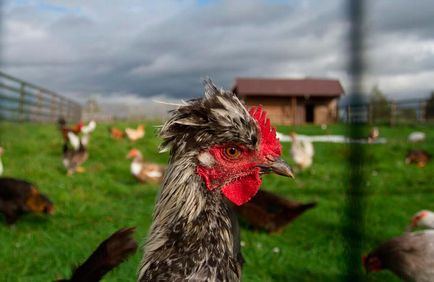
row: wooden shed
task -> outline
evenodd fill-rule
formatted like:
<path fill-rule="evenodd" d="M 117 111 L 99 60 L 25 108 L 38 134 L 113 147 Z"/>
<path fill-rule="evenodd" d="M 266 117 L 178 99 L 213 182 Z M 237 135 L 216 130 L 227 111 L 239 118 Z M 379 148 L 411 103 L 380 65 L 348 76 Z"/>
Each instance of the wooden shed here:
<path fill-rule="evenodd" d="M 344 94 L 344 90 L 338 80 L 318 79 L 271 79 L 249 78 L 237 78 L 233 87 L 232 91 L 245 101 L 248 106 L 261 104 L 267 112 L 272 123 L 278 124 L 289 125 L 310 123 L 319 124 L 327 124 L 337 122 L 337 106 L 339 97 Z"/>

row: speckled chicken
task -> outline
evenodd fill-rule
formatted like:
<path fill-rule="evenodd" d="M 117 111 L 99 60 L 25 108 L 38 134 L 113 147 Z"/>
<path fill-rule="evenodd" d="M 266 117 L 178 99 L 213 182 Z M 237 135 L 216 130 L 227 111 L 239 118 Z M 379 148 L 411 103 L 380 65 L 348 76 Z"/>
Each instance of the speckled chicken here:
<path fill-rule="evenodd" d="M 163 141 L 161 147 L 162 151 L 170 151 L 170 161 L 164 177 L 156 204 L 150 233 L 144 247 L 144 254 L 139 270 L 138 281 L 240 281 L 242 269 L 242 257 L 240 251 L 239 231 L 237 218 L 230 204 L 241 205 L 249 201 L 257 192 L 261 184 L 261 174 L 274 173 L 292 177 L 292 172 L 288 165 L 281 159 L 281 145 L 263 110 L 259 107 L 254 107 L 248 111 L 234 93 L 218 90 L 209 80 L 205 84 L 205 97 L 187 102 L 173 111 L 170 118 L 161 128 L 160 135 Z"/>
<path fill-rule="evenodd" d="M 160 183 L 163 177 L 165 171 L 165 167 L 161 165 L 154 163 L 144 161 L 141 153 L 138 149 L 134 148 L 128 152 L 127 157 L 133 160 L 130 166 L 130 170 L 133 176 L 139 181 L 143 183 L 151 183 L 155 184 Z"/>
<path fill-rule="evenodd" d="M 137 250 L 137 243 L 133 237 L 135 229 L 133 228 L 122 228 L 114 233 L 100 244 L 94 252 L 89 257 L 86 261 L 75 269 L 70 279 L 56 280 L 59 282 L 96 282 L 101 280 L 103 276 L 123 262 Z"/>
<path fill-rule="evenodd" d="M 383 270 L 389 270 L 405 281 L 420 282 L 430 282 L 434 281 L 434 230 L 427 230 L 425 231 L 408 233 L 399 237 L 394 238 L 380 245 L 363 258 L 363 264 L 367 272 L 375 272 Z"/>
<path fill-rule="evenodd" d="M 283 230 L 285 226 L 294 220 L 306 211 L 316 206 L 316 202 L 306 203 L 302 203 L 297 201 L 286 199 L 268 191 L 262 190 L 262 187 L 255 196 L 248 202 L 240 206 L 235 206 L 235 209 L 240 218 L 256 229 L 263 230 L 272 233 L 279 232 Z"/>
<path fill-rule="evenodd" d="M 48 197 L 41 193 L 39 191 L 34 185 L 27 181 L 8 177 L 0 177 L 0 213 L 4 215 L 5 220 L 8 225 L 13 224 L 23 215 L 27 213 L 37 213 L 52 214 L 54 210 L 54 206 Z"/>

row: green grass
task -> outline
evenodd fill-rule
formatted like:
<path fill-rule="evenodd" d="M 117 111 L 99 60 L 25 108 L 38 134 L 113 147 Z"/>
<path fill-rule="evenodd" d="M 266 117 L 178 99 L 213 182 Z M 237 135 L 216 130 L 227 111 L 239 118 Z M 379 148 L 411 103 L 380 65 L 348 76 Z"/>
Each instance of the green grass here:
<path fill-rule="evenodd" d="M 147 125 L 145 139 L 133 144 L 126 140 L 115 141 L 109 138 L 106 125 L 99 125 L 91 138 L 89 159 L 84 165 L 86 172 L 67 177 L 61 162 L 61 138 L 54 125 L 0 123 L 0 145 L 6 149 L 3 158 L 6 175 L 30 180 L 52 199 L 56 206 L 56 213 L 50 217 L 39 215 L 25 215 L 15 226 L 9 227 L 0 223 L 0 273 L 1 281 L 51 281 L 57 278 L 68 277 L 72 266 L 84 260 L 104 238 L 121 227 L 137 226 L 136 239 L 142 244 L 149 228 L 154 202 L 159 187 L 138 184 L 129 173 L 129 161 L 125 157 L 129 149 L 135 146 L 142 150 L 146 158 L 163 164 L 167 162 L 168 154 L 159 154 L 157 148 L 159 141 L 155 136 L 153 125 Z M 318 202 L 317 208 L 309 211 L 290 225 L 280 234 L 271 235 L 242 228 L 241 237 L 245 244 L 242 250 L 246 262 L 243 272 L 243 281 L 337 281 L 342 278 L 346 259 L 341 232 L 344 213 L 348 147 L 341 144 L 315 143 L 316 156 L 312 169 L 298 174 L 295 181 L 272 175 L 264 177 L 263 187 L 292 199 Z M 434 172 L 432 163 L 422 169 L 404 164 L 403 160 L 407 149 L 415 147 L 424 148 L 434 154 L 434 127 L 380 127 L 381 135 L 390 141 L 386 145 L 366 145 L 368 164 L 365 171 L 368 177 L 364 184 L 366 191 L 366 236 L 363 247 L 367 251 L 384 240 L 402 233 L 412 214 L 421 209 L 433 209 Z M 104 281 L 133 281 L 142 253 L 140 249 L 134 256 L 106 277 Z M 286 133 L 293 130 L 307 134 L 341 134 L 346 130 L 343 126 L 335 125 L 323 130 L 316 126 L 294 127 L 279 127 L 279 131 Z M 424 130 L 429 137 L 425 143 L 414 145 L 406 143 L 406 137 L 413 130 Z M 366 275 L 366 281 L 398 281 L 393 275 L 385 272 Z M 284 143 L 283 149 L 284 157 L 289 161 L 289 143 Z M 276 253 L 272 249 L 276 247 L 280 250 Z M 123 128 L 127 124 L 116 124 Z"/>

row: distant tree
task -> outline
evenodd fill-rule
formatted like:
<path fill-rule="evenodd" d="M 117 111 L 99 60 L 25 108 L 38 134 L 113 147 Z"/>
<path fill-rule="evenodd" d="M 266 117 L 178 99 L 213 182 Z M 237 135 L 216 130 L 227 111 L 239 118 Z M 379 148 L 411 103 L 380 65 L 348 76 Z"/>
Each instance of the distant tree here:
<path fill-rule="evenodd" d="M 369 101 L 371 109 L 370 108 L 372 120 L 374 122 L 386 122 L 390 120 L 391 111 L 390 104 L 386 97 L 380 89 L 379 89 L 378 85 L 375 85 L 372 89 L 369 96 Z"/>
<path fill-rule="evenodd" d="M 426 118 L 429 119 L 433 119 L 434 117 L 434 90 L 433 92 L 432 90 L 431 95 L 427 102 L 426 109 Z"/>

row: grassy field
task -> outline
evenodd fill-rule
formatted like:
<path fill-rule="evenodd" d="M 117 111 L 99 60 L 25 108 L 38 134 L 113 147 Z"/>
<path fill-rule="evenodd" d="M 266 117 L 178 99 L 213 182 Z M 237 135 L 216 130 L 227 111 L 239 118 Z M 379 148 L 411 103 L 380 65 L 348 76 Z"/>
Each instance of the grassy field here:
<path fill-rule="evenodd" d="M 106 125 L 99 125 L 91 138 L 89 149 L 90 157 L 84 165 L 87 172 L 67 177 L 61 162 L 61 136 L 54 125 L 0 123 L 0 145 L 6 149 L 3 158 L 5 175 L 30 180 L 52 199 L 57 208 L 54 216 L 30 215 L 24 216 L 15 226 L 7 227 L 0 215 L 0 281 L 48 281 L 69 276 L 72 266 L 84 260 L 102 240 L 120 227 L 137 226 L 136 238 L 141 244 L 147 235 L 158 187 L 136 183 L 129 171 L 129 161 L 125 157 L 130 147 L 140 148 L 146 158 L 163 164 L 167 162 L 168 154 L 158 154 L 157 147 L 159 142 L 152 125 L 147 125 L 145 139 L 133 144 L 126 140 L 115 141 L 109 138 Z M 341 233 L 345 202 L 345 174 L 347 170 L 346 158 L 348 154 L 348 147 L 341 144 L 317 143 L 314 164 L 311 170 L 298 174 L 294 181 L 272 175 L 264 177 L 263 187 L 292 199 L 318 202 L 317 208 L 309 211 L 289 226 L 280 234 L 271 235 L 243 228 L 241 232 L 245 262 L 243 281 L 339 281 L 342 277 L 346 259 Z M 368 177 L 364 185 L 367 193 L 365 218 L 366 222 L 364 250 L 368 250 L 384 240 L 402 233 L 412 214 L 421 209 L 434 209 L 434 167 L 432 163 L 423 169 L 403 164 L 406 150 L 414 147 L 426 149 L 434 154 L 434 127 L 380 127 L 381 135 L 389 140 L 388 144 L 366 145 L 368 164 L 365 171 Z M 142 255 L 141 251 L 107 276 L 104 281 L 135 281 L 137 267 Z M 323 130 L 316 126 L 294 127 L 279 127 L 279 131 L 287 133 L 291 130 L 307 134 L 339 134 L 344 132 L 344 126 L 336 125 Z M 413 130 L 424 130 L 429 138 L 425 143 L 414 145 L 406 143 L 406 138 Z M 385 272 L 366 275 L 366 281 L 398 281 L 393 275 Z M 289 162 L 289 144 L 284 142 L 284 156 Z M 127 124 L 116 124 L 121 128 Z"/>

